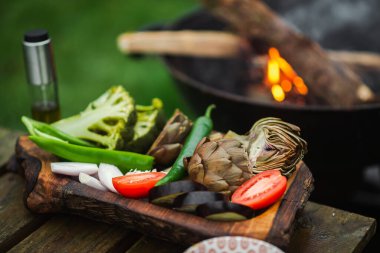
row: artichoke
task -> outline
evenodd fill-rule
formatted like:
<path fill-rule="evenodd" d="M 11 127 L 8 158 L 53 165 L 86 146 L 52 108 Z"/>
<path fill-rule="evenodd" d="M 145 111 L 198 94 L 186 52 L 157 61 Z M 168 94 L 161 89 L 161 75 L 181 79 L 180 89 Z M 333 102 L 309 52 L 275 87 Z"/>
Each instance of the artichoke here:
<path fill-rule="evenodd" d="M 307 142 L 300 137 L 300 128 L 292 124 L 283 121 L 277 118 L 265 118 L 256 122 L 249 132 L 248 137 L 248 150 L 250 163 L 253 168 L 253 172 L 256 174 L 266 170 L 276 169 L 280 170 L 283 175 L 288 176 L 294 171 L 297 163 L 303 158 L 307 151 Z"/>
<path fill-rule="evenodd" d="M 224 138 L 214 141 L 207 138 L 204 138 L 198 145 L 187 167 L 190 178 L 194 181 L 202 184 L 212 191 L 229 193 L 234 191 L 244 182 L 250 178 L 253 174 L 252 167 L 250 169 L 248 155 L 243 143 L 239 140 L 234 138 Z"/>
<path fill-rule="evenodd" d="M 191 129 L 192 123 L 183 113 L 178 110 L 176 110 L 171 118 L 167 122 L 165 126 L 152 145 L 149 150 L 148 154 L 155 157 L 155 161 L 156 165 L 163 167 L 171 165 L 175 160 L 180 152 L 182 148 L 182 144 L 187 136 Z"/>
<path fill-rule="evenodd" d="M 254 175 L 265 170 L 276 169 L 280 170 L 283 175 L 289 176 L 294 170 L 296 165 L 303 157 L 306 152 L 306 143 L 300 136 L 300 128 L 276 118 L 265 118 L 256 122 L 247 135 L 239 135 L 229 131 L 223 138 L 212 140 L 205 138 L 198 145 L 193 155 L 187 165 L 188 172 L 191 179 L 206 186 L 210 191 L 224 192 L 228 194 L 232 193 L 243 183 Z"/>

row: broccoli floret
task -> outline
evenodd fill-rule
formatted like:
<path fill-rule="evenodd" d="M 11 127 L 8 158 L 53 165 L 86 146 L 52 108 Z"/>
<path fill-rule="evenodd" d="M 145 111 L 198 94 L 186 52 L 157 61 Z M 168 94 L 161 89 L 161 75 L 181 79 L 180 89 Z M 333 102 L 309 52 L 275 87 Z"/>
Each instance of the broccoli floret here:
<path fill-rule="evenodd" d="M 147 106 L 141 105 L 136 105 L 137 121 L 134 127 L 134 134 L 133 139 L 129 142 L 127 142 L 124 148 L 125 150 L 135 152 L 142 153 L 146 153 L 162 129 L 165 123 L 165 117 L 163 111 L 163 104 L 161 100 L 155 97 L 152 101 L 152 105 Z"/>
<path fill-rule="evenodd" d="M 109 149 L 121 149 L 128 142 L 133 139 L 133 128 L 137 118 L 135 109 L 134 100 L 122 86 L 116 86 L 111 88 L 94 101 L 89 104 L 86 109 L 78 114 L 58 121 L 52 124 L 53 126 L 66 133 L 71 135 L 91 142 L 99 146 Z"/>

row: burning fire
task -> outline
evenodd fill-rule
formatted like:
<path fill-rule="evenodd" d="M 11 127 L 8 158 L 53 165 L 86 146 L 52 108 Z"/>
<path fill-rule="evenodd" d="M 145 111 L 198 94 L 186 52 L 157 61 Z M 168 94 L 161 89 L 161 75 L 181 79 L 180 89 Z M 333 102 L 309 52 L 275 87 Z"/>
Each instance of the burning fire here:
<path fill-rule="evenodd" d="M 308 89 L 302 78 L 298 76 L 292 67 L 285 59 L 281 57 L 279 51 L 275 48 L 270 48 L 268 54 L 268 59 L 266 73 L 266 83 L 271 90 L 273 97 L 276 101 L 280 102 L 284 101 L 286 97 L 286 93 L 290 93 L 293 89 L 297 93 L 304 96 L 308 93 Z"/>

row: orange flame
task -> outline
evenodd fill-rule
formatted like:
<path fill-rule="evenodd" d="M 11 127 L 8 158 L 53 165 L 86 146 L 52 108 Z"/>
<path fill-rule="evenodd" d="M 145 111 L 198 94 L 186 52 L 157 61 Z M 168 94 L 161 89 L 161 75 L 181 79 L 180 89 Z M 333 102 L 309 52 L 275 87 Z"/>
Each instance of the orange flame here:
<path fill-rule="evenodd" d="M 297 76 L 293 81 L 296 88 L 298 92 L 302 95 L 306 95 L 308 93 L 308 89 L 303 80 L 301 77 Z"/>
<path fill-rule="evenodd" d="M 277 49 L 272 47 L 271 49 L 270 47 L 268 53 L 270 58 L 273 59 L 275 59 L 280 58 L 280 54 L 278 50 Z"/>
<path fill-rule="evenodd" d="M 286 80 L 282 80 L 281 83 L 281 88 L 286 92 L 290 92 L 292 89 L 292 84 L 289 80 L 285 79 Z"/>
<path fill-rule="evenodd" d="M 280 80 L 280 70 L 279 65 L 277 61 L 273 59 L 269 59 L 267 67 L 268 75 L 268 82 L 271 84 L 275 84 L 279 82 Z"/>
<path fill-rule="evenodd" d="M 273 97 L 276 101 L 280 102 L 284 101 L 286 97 L 286 93 L 291 92 L 294 86 L 297 93 L 304 96 L 308 94 L 308 88 L 301 77 L 299 77 L 290 64 L 282 57 L 277 49 L 273 47 L 269 49 L 268 54 L 269 57 L 267 65 L 267 70 L 266 83 L 270 86 Z"/>
<path fill-rule="evenodd" d="M 280 85 L 276 84 L 271 87 L 271 91 L 273 96 L 276 101 L 281 102 L 285 99 L 285 95 L 284 91 L 281 87 Z"/>

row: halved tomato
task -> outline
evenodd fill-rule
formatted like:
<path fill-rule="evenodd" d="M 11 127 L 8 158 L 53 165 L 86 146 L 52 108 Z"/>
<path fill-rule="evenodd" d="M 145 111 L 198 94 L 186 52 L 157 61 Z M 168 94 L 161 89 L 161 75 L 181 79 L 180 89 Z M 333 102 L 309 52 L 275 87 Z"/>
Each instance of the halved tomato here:
<path fill-rule="evenodd" d="M 113 185 L 117 191 L 122 195 L 126 197 L 133 198 L 140 198 L 147 197 L 150 189 L 154 187 L 156 183 L 166 175 L 166 173 L 160 172 L 146 172 L 144 173 L 139 173 L 126 175 L 124 176 L 116 177 L 112 179 Z"/>
<path fill-rule="evenodd" d="M 261 209 L 266 207 L 272 204 L 278 200 L 284 193 L 286 189 L 287 183 L 286 177 L 281 175 L 281 173 L 277 170 L 269 170 L 264 172 L 263 172 L 256 175 L 241 185 L 233 194 L 231 200 L 234 203 L 242 204 L 250 207 L 253 209 Z"/>

